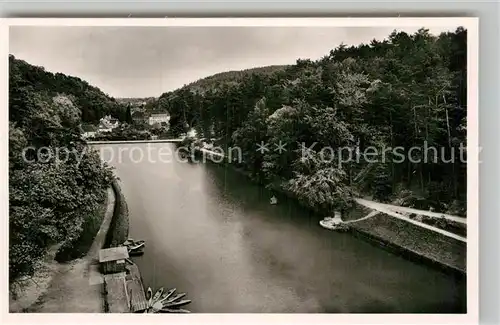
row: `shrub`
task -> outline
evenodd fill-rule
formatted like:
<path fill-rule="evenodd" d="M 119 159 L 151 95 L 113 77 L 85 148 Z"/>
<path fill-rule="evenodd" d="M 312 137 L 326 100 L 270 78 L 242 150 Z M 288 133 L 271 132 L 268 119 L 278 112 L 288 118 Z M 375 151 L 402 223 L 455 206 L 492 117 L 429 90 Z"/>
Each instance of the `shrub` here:
<path fill-rule="evenodd" d="M 79 109 L 74 106 L 70 98 L 60 95 L 56 96 L 53 100 L 44 93 L 35 96 L 16 98 L 16 107 L 24 109 L 19 121 L 10 121 L 9 130 L 9 281 L 13 281 L 19 276 L 32 274 L 50 246 L 54 244 L 61 244 L 61 250 L 73 256 L 82 252 L 71 252 L 79 246 L 78 242 L 84 234 L 90 236 L 96 235 L 86 233 L 96 231 L 96 213 L 105 198 L 106 189 L 114 178 L 112 171 L 108 166 L 102 164 L 97 152 L 90 150 L 77 139 L 80 131 L 79 122 Z M 34 154 L 30 163 L 22 159 L 21 153 L 28 145 L 37 148 L 43 146 L 55 153 L 56 148 L 63 147 L 73 152 L 66 161 L 44 161 Z M 27 104 L 27 100 L 34 101 L 34 105 Z"/>

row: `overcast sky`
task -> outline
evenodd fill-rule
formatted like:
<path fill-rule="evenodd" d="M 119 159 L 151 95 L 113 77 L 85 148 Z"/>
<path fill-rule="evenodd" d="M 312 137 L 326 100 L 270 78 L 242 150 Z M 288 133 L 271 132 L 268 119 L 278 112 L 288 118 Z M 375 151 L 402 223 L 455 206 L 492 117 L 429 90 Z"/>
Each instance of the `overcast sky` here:
<path fill-rule="evenodd" d="M 141 97 L 156 96 L 207 76 L 221 72 L 270 65 L 294 63 L 298 58 L 319 59 L 343 42 L 348 45 L 366 43 L 375 38 L 381 40 L 389 35 L 394 28 L 284 27 L 89 27 L 66 27 L 12 26 L 10 30 L 10 53 L 34 65 L 44 66 L 46 70 L 79 77 L 114 97 Z M 432 33 L 438 33 L 449 30 L 454 31 L 457 26 L 447 28 L 429 28 Z M 419 28 L 395 28 L 412 33 Z"/>

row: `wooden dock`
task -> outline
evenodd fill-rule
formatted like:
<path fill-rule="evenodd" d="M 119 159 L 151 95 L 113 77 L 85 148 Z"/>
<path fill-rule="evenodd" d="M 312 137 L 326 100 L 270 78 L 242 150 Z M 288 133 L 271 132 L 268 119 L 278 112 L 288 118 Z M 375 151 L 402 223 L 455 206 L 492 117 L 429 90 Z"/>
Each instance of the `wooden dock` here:
<path fill-rule="evenodd" d="M 107 298 L 107 304 L 106 313 L 128 313 L 130 310 L 129 304 L 129 300 L 126 287 L 126 276 L 125 272 L 109 274 L 104 275 L 104 285 L 105 291 Z"/>
<path fill-rule="evenodd" d="M 126 286 L 128 291 L 129 299 L 130 311 L 133 313 L 142 312 L 147 309 L 147 302 L 141 277 L 139 269 L 136 264 L 132 264 L 127 266 L 129 273 L 126 277 Z"/>
<path fill-rule="evenodd" d="M 115 247 L 117 248 L 102 249 L 99 253 L 99 259 L 104 275 L 103 279 L 106 304 L 105 312 L 109 313 L 132 313 L 143 312 L 148 308 L 141 276 L 138 266 L 128 259 L 128 253 L 126 247 Z"/>

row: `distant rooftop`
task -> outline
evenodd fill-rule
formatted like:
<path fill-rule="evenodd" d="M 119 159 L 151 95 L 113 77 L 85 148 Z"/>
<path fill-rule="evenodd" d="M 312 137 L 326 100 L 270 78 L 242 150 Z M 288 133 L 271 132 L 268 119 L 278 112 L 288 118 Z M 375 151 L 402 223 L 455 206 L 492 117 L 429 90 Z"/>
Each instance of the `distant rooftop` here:
<path fill-rule="evenodd" d="M 113 261 L 117 260 L 121 260 L 125 259 L 129 257 L 128 251 L 126 247 L 122 246 L 123 247 L 116 247 L 105 249 L 100 250 L 99 253 L 99 261 L 100 263 Z"/>

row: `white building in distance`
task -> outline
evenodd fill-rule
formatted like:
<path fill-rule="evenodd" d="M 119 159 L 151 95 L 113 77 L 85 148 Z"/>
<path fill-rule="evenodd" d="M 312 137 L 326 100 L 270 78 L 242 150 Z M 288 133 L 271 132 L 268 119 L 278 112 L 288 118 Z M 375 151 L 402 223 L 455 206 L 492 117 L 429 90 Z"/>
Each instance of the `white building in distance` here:
<path fill-rule="evenodd" d="M 99 133 L 106 133 L 110 132 L 115 128 L 119 126 L 119 121 L 115 118 L 112 117 L 108 115 L 100 119 L 98 130 Z"/>
<path fill-rule="evenodd" d="M 93 138 L 96 136 L 96 132 L 94 131 L 86 131 L 88 132 L 84 132 L 82 136 L 84 139 L 88 139 Z"/>
<path fill-rule="evenodd" d="M 149 121 L 149 125 L 153 125 L 157 123 L 160 124 L 163 122 L 167 123 L 168 124 L 170 119 L 170 115 L 168 113 L 164 113 L 162 114 L 152 114 L 149 118 L 148 123 Z"/>
<path fill-rule="evenodd" d="M 81 128 L 83 132 L 82 136 L 84 139 L 88 139 L 93 138 L 96 136 L 97 128 L 97 126 L 90 124 L 89 124 L 86 123 L 81 125 Z"/>

